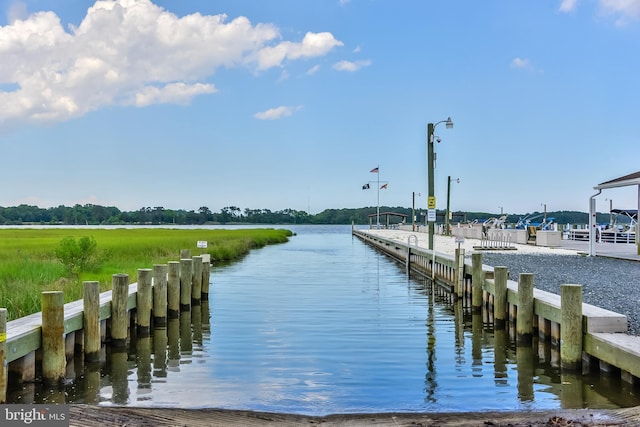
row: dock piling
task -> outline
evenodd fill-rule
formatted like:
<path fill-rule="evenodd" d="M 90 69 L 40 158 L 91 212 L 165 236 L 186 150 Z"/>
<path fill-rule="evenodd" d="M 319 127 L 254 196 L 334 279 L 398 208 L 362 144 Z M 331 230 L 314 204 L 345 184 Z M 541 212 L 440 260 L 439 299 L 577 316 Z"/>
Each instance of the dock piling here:
<path fill-rule="evenodd" d="M 0 403 L 5 403 L 6 401 L 8 378 L 8 372 L 6 360 L 6 335 L 7 313 L 7 308 L 0 308 Z"/>
<path fill-rule="evenodd" d="M 112 277 L 112 299 L 111 322 L 111 343 L 113 347 L 120 348 L 125 347 L 127 343 L 129 319 L 127 308 L 127 302 L 129 287 L 129 276 L 126 274 L 114 274 Z"/>
<path fill-rule="evenodd" d="M 192 256 L 192 286 L 191 301 L 192 305 L 199 305 L 202 297 L 202 280 L 203 260 L 203 256 Z"/>
<path fill-rule="evenodd" d="M 150 336 L 150 327 L 152 303 L 152 269 L 138 269 L 138 277 L 136 297 L 136 317 L 137 333 L 140 338 L 145 338 Z"/>
<path fill-rule="evenodd" d="M 60 291 L 46 291 L 41 293 L 42 321 L 42 373 L 44 382 L 50 384 L 60 383 L 64 381 L 66 370 L 66 350 L 64 332 L 64 294 Z"/>
<path fill-rule="evenodd" d="M 190 258 L 182 258 L 180 261 L 180 311 L 189 311 L 191 307 L 192 289 L 192 278 L 193 260 Z"/>
<path fill-rule="evenodd" d="M 209 260 L 211 258 L 208 256 L 203 260 L 202 283 L 202 301 L 208 301 L 209 297 L 210 273 L 211 264 Z"/>
<path fill-rule="evenodd" d="M 531 345 L 533 337 L 534 302 L 534 276 L 530 273 L 522 273 L 519 275 L 518 298 L 519 302 L 518 304 L 516 318 L 516 331 L 518 344 L 522 344 Z"/>
<path fill-rule="evenodd" d="M 161 327 L 166 326 L 168 297 L 167 286 L 167 280 L 168 266 L 164 264 L 155 264 L 153 267 L 153 311 L 154 327 Z"/>
<path fill-rule="evenodd" d="M 507 292 L 508 270 L 506 266 L 499 266 L 494 269 L 495 292 L 494 301 L 494 329 L 504 329 L 506 326 L 508 316 L 507 307 Z"/>
<path fill-rule="evenodd" d="M 85 281 L 83 284 L 83 317 L 84 339 L 85 360 L 89 362 L 95 362 L 100 360 L 101 338 L 99 313 L 100 309 L 100 293 L 99 282 L 95 281 Z"/>
<path fill-rule="evenodd" d="M 483 287 L 484 279 L 484 273 L 482 269 L 482 253 L 478 252 L 479 253 L 472 253 L 471 258 L 472 256 L 472 314 L 480 314 L 482 310 Z"/>
<path fill-rule="evenodd" d="M 582 286 L 575 284 L 563 284 L 561 287 L 561 316 L 560 339 L 560 350 L 561 368 L 571 370 L 576 370 L 581 367 L 583 342 L 582 319 Z"/>
<path fill-rule="evenodd" d="M 168 319 L 176 319 L 179 317 L 180 307 L 180 262 L 176 261 L 168 261 L 167 302 L 167 313 Z"/>

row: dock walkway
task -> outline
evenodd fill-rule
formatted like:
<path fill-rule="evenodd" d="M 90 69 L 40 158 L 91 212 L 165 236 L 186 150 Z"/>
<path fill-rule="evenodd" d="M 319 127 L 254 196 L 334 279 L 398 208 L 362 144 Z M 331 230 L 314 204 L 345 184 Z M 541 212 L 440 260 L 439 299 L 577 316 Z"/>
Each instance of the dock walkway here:
<path fill-rule="evenodd" d="M 571 353 L 572 363 L 578 365 L 582 353 L 587 365 L 598 366 L 605 373 L 616 367 L 624 381 L 636 384 L 640 378 L 640 337 L 627 334 L 627 316 L 582 302 L 581 291 L 578 302 L 580 309 L 575 311 L 576 301 L 568 301 L 565 309 L 561 296 L 533 288 L 533 296 L 527 296 L 524 290 L 527 286 L 518 282 L 508 280 L 506 267 L 500 267 L 499 281 L 497 273 L 498 267 L 469 263 L 466 255 L 481 252 L 477 245 L 478 239 L 466 238 L 462 240 L 444 236 L 435 236 L 433 250 L 428 249 L 428 234 L 401 230 L 354 230 L 354 234 L 373 246 L 402 262 L 406 263 L 407 269 L 425 272 L 432 277 L 433 282 L 453 296 L 453 301 L 461 301 L 465 306 L 473 299 L 472 309 L 483 307 L 491 311 L 494 324 L 501 326 L 503 322 L 515 320 L 520 309 L 534 308 L 530 313 L 534 327 L 530 333 L 534 333 L 558 346 L 562 360 Z M 581 242 L 566 242 L 562 247 L 550 248 L 526 244 L 517 244 L 516 253 L 552 253 L 569 256 L 583 253 L 583 247 L 575 244 Z M 625 259 L 640 260 L 629 248 L 611 244 L 612 247 L 599 247 L 596 255 Z M 576 312 L 580 315 L 582 325 L 574 323 L 563 324 L 577 317 Z M 564 341 L 565 330 L 571 337 L 581 337 L 573 342 Z M 465 251 L 458 256 L 454 254 L 458 248 Z M 579 285 L 566 284 L 565 290 Z"/>

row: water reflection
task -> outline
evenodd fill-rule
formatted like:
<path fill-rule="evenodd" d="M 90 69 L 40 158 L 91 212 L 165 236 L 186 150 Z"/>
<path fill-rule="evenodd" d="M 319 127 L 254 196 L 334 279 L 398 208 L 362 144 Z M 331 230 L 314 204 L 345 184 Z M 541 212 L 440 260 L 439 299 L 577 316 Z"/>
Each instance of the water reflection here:
<path fill-rule="evenodd" d="M 436 361 L 436 336 L 435 332 L 436 328 L 435 303 L 435 300 L 433 292 L 431 292 L 431 296 L 429 299 L 426 324 L 427 328 L 427 359 L 424 391 L 425 395 L 424 401 L 429 404 L 433 404 L 437 402 L 436 395 L 437 386 Z M 429 290 L 434 291 L 433 286 Z"/>
<path fill-rule="evenodd" d="M 151 391 L 151 380 L 152 376 L 151 361 L 151 336 L 145 336 L 137 340 L 136 347 L 137 386 L 136 394 L 138 401 L 151 400 L 150 396 L 146 397 Z"/>
<path fill-rule="evenodd" d="M 161 328 L 154 328 L 152 336 L 153 338 L 153 378 L 167 378 L 167 365 L 168 331 L 166 327 Z"/>
<path fill-rule="evenodd" d="M 616 379 L 591 375 L 571 376 L 560 372 L 558 352 L 535 338 L 532 346 L 516 346 L 509 336 L 510 327 L 494 331 L 486 311 L 473 315 L 461 300 L 453 301 L 425 279 L 407 275 L 403 267 L 348 236 L 326 233 L 253 252 L 242 263 L 213 270 L 210 299 L 167 320 L 166 327 L 154 328 L 150 337 L 133 339 L 129 348 L 122 352 L 104 348 L 101 363 L 75 365 L 74 382 L 61 390 L 44 390 L 34 384 L 25 384 L 15 389 L 11 398 L 17 403 L 65 400 L 69 403 L 139 406 L 214 407 L 315 414 L 388 411 L 469 411 L 631 406 L 640 404 L 638 390 Z"/>

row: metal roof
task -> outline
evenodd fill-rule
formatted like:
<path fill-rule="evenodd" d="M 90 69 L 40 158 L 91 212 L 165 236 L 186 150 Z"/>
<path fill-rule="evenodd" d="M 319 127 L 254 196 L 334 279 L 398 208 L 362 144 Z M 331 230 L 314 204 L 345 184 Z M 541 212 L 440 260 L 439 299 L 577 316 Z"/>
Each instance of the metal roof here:
<path fill-rule="evenodd" d="M 616 188 L 635 185 L 640 185 L 640 171 L 630 174 L 611 180 L 601 183 L 594 187 L 594 189 L 598 190 L 612 188 Z"/>

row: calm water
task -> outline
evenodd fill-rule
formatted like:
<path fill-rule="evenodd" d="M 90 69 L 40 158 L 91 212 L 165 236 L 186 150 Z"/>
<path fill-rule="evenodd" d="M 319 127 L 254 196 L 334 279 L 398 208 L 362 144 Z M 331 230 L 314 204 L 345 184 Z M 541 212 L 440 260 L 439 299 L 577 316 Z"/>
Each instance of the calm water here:
<path fill-rule="evenodd" d="M 547 347 L 514 350 L 504 332 L 494 333 L 483 325 L 479 315 L 473 317 L 459 307 L 432 299 L 428 283 L 416 277 L 408 277 L 402 267 L 351 236 L 350 227 L 300 226 L 291 228 L 298 233 L 288 243 L 255 250 L 240 263 L 213 269 L 209 303 L 169 324 L 166 330 L 156 330 L 152 338 L 137 341 L 128 353 L 108 354 L 106 363 L 88 368 L 79 363 L 76 379 L 62 390 L 42 390 L 31 384 L 11 393 L 14 402 L 65 402 L 133 406 L 210 407 L 298 413 L 318 415 L 355 412 L 511 410 L 590 407 L 603 408 L 640 405 L 634 391 L 617 380 L 563 375 L 548 362 L 556 357 Z"/>

